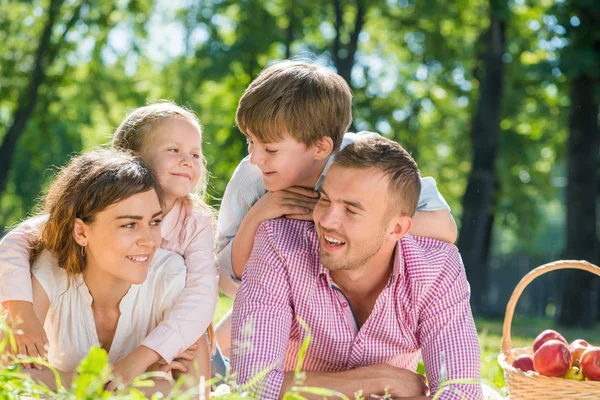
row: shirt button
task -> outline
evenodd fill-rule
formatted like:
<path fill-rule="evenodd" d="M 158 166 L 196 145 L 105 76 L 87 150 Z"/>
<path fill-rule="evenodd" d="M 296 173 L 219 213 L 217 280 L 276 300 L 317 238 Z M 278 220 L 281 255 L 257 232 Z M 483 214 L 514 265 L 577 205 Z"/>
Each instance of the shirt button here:
<path fill-rule="evenodd" d="M 347 304 L 349 303 L 346 302 L 342 303 L 343 308 L 344 307 L 347 307 L 349 305 Z"/>

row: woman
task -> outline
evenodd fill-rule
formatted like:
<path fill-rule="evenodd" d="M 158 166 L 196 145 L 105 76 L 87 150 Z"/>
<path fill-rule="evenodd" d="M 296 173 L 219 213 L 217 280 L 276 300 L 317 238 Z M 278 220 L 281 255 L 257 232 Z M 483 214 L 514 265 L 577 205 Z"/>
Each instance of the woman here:
<path fill-rule="evenodd" d="M 43 325 L 49 342 L 48 361 L 68 379 L 77 365 L 93 345 L 99 345 L 107 351 L 110 363 L 115 363 L 137 348 L 147 335 L 165 318 L 185 284 L 186 268 L 182 257 L 158 248 L 161 242 L 160 224 L 163 213 L 163 199 L 159 185 L 142 161 L 127 153 L 106 150 L 87 153 L 75 158 L 62 169 L 52 184 L 45 199 L 44 211 L 48 219 L 42 226 L 38 242 L 31 252 L 34 313 Z M 210 377 L 209 353 L 207 342 L 203 335 L 188 354 L 188 360 L 180 359 L 174 365 L 179 369 L 172 372 L 176 379 L 182 371 L 192 378 L 187 383 L 196 385 L 201 375 Z M 54 377 L 46 371 L 27 370 L 33 377 L 52 385 Z M 171 386 L 170 381 L 158 380 L 152 391 L 168 392 Z"/>

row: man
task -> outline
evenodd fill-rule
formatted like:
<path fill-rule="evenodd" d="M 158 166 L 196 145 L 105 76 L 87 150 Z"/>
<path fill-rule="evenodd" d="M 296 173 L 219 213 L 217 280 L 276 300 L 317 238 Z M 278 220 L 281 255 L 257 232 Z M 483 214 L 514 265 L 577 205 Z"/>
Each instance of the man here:
<path fill-rule="evenodd" d="M 364 397 L 388 393 L 394 398 L 428 399 L 423 381 L 414 371 L 422 355 L 432 397 L 444 381 L 463 380 L 445 387 L 440 399 L 480 399 L 480 348 L 469 304 L 469 288 L 460 256 L 455 246 L 429 238 L 415 237 L 408 234 L 420 191 L 419 171 L 415 162 L 399 144 L 382 137 L 369 137 L 346 147 L 337 156 L 320 189 L 320 199 L 314 210 L 314 223 L 284 219 L 265 221 L 257 232 L 251 257 L 246 266 L 234 306 L 232 334 L 232 372 L 240 385 L 248 385 L 262 370 L 264 376 L 250 389 L 257 390 L 259 399 L 277 399 L 294 385 L 294 370 L 302 341 L 307 334 L 301 323 L 308 325 L 311 338 L 302 366 L 305 376 L 302 385 L 329 388 L 340 392 L 351 398 L 361 389 Z"/>

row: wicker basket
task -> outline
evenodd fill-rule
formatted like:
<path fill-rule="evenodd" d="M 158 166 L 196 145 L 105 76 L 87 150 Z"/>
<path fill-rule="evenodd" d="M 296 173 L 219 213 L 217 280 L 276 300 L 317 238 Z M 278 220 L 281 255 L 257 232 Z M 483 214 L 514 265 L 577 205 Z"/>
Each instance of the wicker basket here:
<path fill-rule="evenodd" d="M 551 271 L 562 269 L 578 269 L 587 271 L 600 276 L 600 268 L 586 261 L 556 261 L 536 268 L 525 275 L 516 287 L 508 303 L 503 327 L 502 346 L 502 352 L 498 358 L 499 364 L 503 368 L 506 384 L 511 400 L 535 400 L 600 399 L 600 381 L 579 381 L 541 375 L 534 371 L 524 372 L 511 366 L 514 360 L 519 354 L 532 353 L 532 347 L 511 349 L 511 336 L 510 332 L 515 306 L 520 296 L 527 285 L 536 278 Z"/>

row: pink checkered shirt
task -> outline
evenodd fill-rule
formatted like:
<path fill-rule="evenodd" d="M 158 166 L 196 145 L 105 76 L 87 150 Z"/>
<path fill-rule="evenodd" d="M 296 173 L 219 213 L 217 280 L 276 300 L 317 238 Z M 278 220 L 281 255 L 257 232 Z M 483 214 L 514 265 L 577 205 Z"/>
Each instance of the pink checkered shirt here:
<path fill-rule="evenodd" d="M 351 307 L 345 297 L 332 281 L 327 270 L 320 264 L 318 240 L 313 223 L 283 219 L 264 222 L 257 231 L 252 254 L 245 268 L 241 286 L 234 303 L 233 314 L 231 367 L 239 385 L 244 385 L 262 371 L 270 371 L 251 389 L 256 390 L 260 399 L 278 399 L 285 373 L 295 368 L 298 352 L 306 333 L 298 321 L 302 319 L 309 327 L 312 337 L 302 367 L 304 371 L 337 372 L 380 363 L 385 363 L 414 371 L 422 354 L 432 396 L 438 389 L 441 380 L 480 379 L 480 347 L 469 303 L 470 290 L 459 253 L 455 246 L 432 239 L 407 235 L 398 242 L 393 271 L 388 284 L 381 293 L 368 320 L 358 329 Z M 482 395 L 480 384 L 452 384 L 439 399 L 481 399 Z"/>

